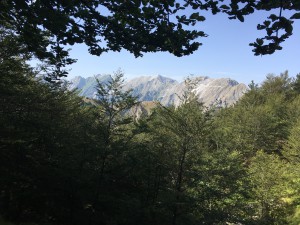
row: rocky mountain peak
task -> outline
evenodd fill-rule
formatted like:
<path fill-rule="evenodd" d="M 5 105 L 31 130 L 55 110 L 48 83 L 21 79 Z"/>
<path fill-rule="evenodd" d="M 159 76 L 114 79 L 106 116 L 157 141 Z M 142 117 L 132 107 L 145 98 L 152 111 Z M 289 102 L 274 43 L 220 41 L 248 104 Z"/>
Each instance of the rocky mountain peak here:
<path fill-rule="evenodd" d="M 155 76 L 142 76 L 134 78 L 126 82 L 123 87 L 125 91 L 131 89 L 133 95 L 138 97 L 139 101 L 158 101 L 164 105 L 180 105 L 180 98 L 186 90 L 186 86 L 185 82 L 179 82 L 173 79 L 160 75 Z M 190 79 L 193 86 L 193 91 L 199 99 L 201 101 L 207 106 L 218 102 L 218 105 L 221 101 L 225 105 L 230 105 L 236 102 L 247 90 L 247 86 L 244 84 L 240 84 L 236 81 L 229 78 L 210 78 L 206 76 L 191 77 Z M 111 79 L 111 75 L 95 75 L 97 76 L 87 78 L 77 77 L 71 80 L 70 89 L 78 88 L 80 91 L 80 95 L 92 98 L 96 98 L 96 78 L 101 82 L 107 82 Z"/>

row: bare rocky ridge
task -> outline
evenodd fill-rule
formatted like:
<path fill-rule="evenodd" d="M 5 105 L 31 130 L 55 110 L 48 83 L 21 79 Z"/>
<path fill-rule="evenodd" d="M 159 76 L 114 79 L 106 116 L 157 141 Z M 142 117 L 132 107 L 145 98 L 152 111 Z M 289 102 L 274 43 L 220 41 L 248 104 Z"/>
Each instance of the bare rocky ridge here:
<path fill-rule="evenodd" d="M 174 104 L 176 106 L 180 105 L 180 95 L 181 97 L 186 89 L 185 82 L 179 82 L 173 79 L 159 75 L 157 76 L 141 76 L 125 82 L 124 86 L 124 90 L 132 89 L 133 95 L 138 97 L 139 101 L 157 101 L 166 106 Z M 245 84 L 241 84 L 229 78 L 192 77 L 191 79 L 193 84 L 193 91 L 199 99 L 201 101 L 207 106 L 214 104 L 217 104 L 221 106 L 230 105 L 234 104 L 247 90 L 247 86 Z M 96 78 L 101 82 L 107 82 L 112 78 L 108 75 L 96 75 L 98 76 L 88 78 L 76 77 L 72 79 L 69 88 L 72 89 L 78 88 L 80 95 L 90 98 L 96 98 Z"/>
<path fill-rule="evenodd" d="M 207 106 L 214 104 L 217 104 L 222 106 L 234 104 L 247 90 L 247 86 L 244 84 L 240 84 L 236 81 L 229 78 L 221 78 L 215 79 L 207 77 L 196 77 L 191 79 L 195 86 L 193 91 L 200 101 L 204 103 Z M 182 96 L 186 88 L 184 82 L 182 82 L 168 89 L 164 97 L 162 98 L 161 103 L 164 105 L 168 105 L 173 104 L 176 106 L 180 105 L 180 96 Z"/>
<path fill-rule="evenodd" d="M 109 75 L 97 75 L 93 77 L 84 78 L 80 76 L 77 76 L 70 81 L 69 88 L 71 90 L 78 89 L 80 97 L 81 96 L 82 96 L 94 99 L 97 98 L 97 92 L 95 86 L 96 88 L 97 83 L 96 79 L 98 79 L 100 82 L 105 83 L 111 80 L 111 76 Z"/>
<path fill-rule="evenodd" d="M 138 96 L 140 101 L 158 101 L 160 102 L 164 96 L 166 91 L 167 90 L 178 84 L 179 83 L 175 80 L 159 75 L 157 76 L 143 76 L 132 79 L 125 83 L 124 88 L 126 90 L 132 89 L 132 92 L 134 96 Z"/>

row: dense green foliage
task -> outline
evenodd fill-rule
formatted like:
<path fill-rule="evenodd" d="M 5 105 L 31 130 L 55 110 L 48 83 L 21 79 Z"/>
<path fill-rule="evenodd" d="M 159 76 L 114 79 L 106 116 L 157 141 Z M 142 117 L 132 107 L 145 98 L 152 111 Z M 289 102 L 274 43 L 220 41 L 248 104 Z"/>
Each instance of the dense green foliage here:
<path fill-rule="evenodd" d="M 98 100 L 88 102 L 67 89 L 63 82 L 56 82 L 56 78 L 66 73 L 60 67 L 73 62 L 66 59 L 67 55 L 58 43 L 49 49 L 56 54 L 47 56 L 43 70 L 51 82 L 45 82 L 40 76 L 40 72 L 26 64 L 32 53 L 47 53 L 42 49 L 30 49 L 30 42 L 26 42 L 22 28 L 16 35 L 18 21 L 31 32 L 34 27 L 37 33 L 32 33 L 33 41 L 39 35 L 41 25 L 51 31 L 49 36 L 64 34 L 65 43 L 86 41 L 93 50 L 97 50 L 92 36 L 75 36 L 83 33 L 79 30 L 62 29 L 75 19 L 55 21 L 63 23 L 59 27 L 44 20 L 40 16 L 63 16 L 50 10 L 54 1 L 24 1 L 23 5 L 16 1 L 0 1 L 9 13 L 1 16 L 11 23 L 4 29 L 0 27 L 0 200 L 0 223 L 26 224 L 73 225 L 112 225 L 157 224 L 161 225 L 226 224 L 254 224 L 269 225 L 300 224 L 300 137 L 300 74 L 293 80 L 286 72 L 278 76 L 268 75 L 262 85 L 250 84 L 249 90 L 236 105 L 221 109 L 217 107 L 207 108 L 197 100 L 191 91 L 192 81 L 187 80 L 187 90 L 182 98 L 182 104 L 177 107 L 158 106 L 151 114 L 138 120 L 128 112 L 138 103 L 129 91 L 122 92 L 123 74 L 118 70 L 109 82 L 97 84 Z M 62 5 L 67 2 L 63 1 L 54 9 L 65 10 L 86 20 L 83 29 L 93 28 L 104 18 L 94 21 L 90 14 L 99 1 L 75 1 L 70 5 Z M 118 24 L 118 19 L 128 19 L 137 30 L 141 28 L 130 15 L 123 13 L 134 8 L 132 4 L 140 1 L 124 1 L 127 11 L 115 12 L 115 17 L 109 17 L 111 21 L 103 21 L 106 35 L 110 34 L 105 26 Z M 166 7 L 152 0 L 143 11 L 149 10 L 149 23 L 140 22 L 150 27 L 154 14 L 164 15 L 164 11 L 158 11 L 152 14 L 153 4 Z M 128 45 L 121 39 L 115 39 L 111 35 L 108 44 L 113 51 Z M 155 51 L 164 49 L 143 48 L 143 42 L 141 48 L 131 50 L 138 55 L 142 51 Z M 218 9 L 213 0 L 201 5 L 201 9 L 207 8 Z M 115 4 L 103 1 L 115 10 L 123 4 L 117 0 Z M 45 48 L 49 43 L 44 46 L 42 37 L 33 47 Z M 229 7 L 219 6 L 233 15 L 239 11 L 230 12 Z M 231 10 L 235 9 L 239 1 L 232 1 Z M 186 23 L 195 22 L 193 15 Z M 196 8 L 192 1 L 185 2 Z M 162 19 L 162 25 L 161 29 L 166 29 Z M 121 45 L 114 46 L 112 40 Z M 184 25 L 185 18 L 179 18 Z M 120 32 L 133 27 L 126 27 Z M 132 15 L 140 15 L 140 11 Z M 166 35 L 162 32 L 156 35 Z"/>
<path fill-rule="evenodd" d="M 60 84 L 46 83 L 39 79 L 35 70 L 26 64 L 27 55 L 22 52 L 22 46 L 7 44 L 16 41 L 13 34 L 3 32 L 1 38 L 1 48 L 7 50 L 2 52 L 0 63 L 1 83 L 1 100 L 0 177 L 0 216 L 6 220 L 16 223 L 27 223 L 59 225 L 93 224 L 173 224 L 226 224 L 230 223 L 253 224 L 298 224 L 300 219 L 299 214 L 300 189 L 299 164 L 299 127 L 300 109 L 299 76 L 295 79 L 289 78 L 287 72 L 277 76 L 269 75 L 261 87 L 252 83 L 249 90 L 236 105 L 224 109 L 214 108 L 206 108 L 187 90 L 179 107 L 157 107 L 152 114 L 137 121 L 128 113 L 128 109 L 137 104 L 136 99 L 127 92 L 120 91 L 123 83 L 122 74 L 117 71 L 110 82 L 98 84 L 98 99 L 94 104 L 90 104 Z"/>

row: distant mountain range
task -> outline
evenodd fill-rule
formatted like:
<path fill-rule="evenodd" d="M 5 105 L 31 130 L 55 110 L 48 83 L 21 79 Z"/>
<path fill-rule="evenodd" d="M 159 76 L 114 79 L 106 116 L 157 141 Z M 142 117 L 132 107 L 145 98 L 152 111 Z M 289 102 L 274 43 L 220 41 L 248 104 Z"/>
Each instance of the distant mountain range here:
<path fill-rule="evenodd" d="M 132 94 L 138 97 L 139 101 L 157 101 L 166 106 L 174 104 L 176 106 L 180 104 L 180 96 L 182 96 L 186 88 L 185 82 L 179 82 L 173 79 L 159 75 L 157 76 L 141 76 L 127 81 L 124 85 L 124 90 L 132 89 Z M 247 86 L 229 78 L 217 78 L 217 79 L 206 77 L 193 77 L 191 79 L 194 85 L 192 90 L 200 100 L 206 105 L 217 104 L 222 106 L 227 105 L 231 105 L 237 101 L 247 90 Z M 71 90 L 78 89 L 80 95 L 90 98 L 97 98 L 97 93 L 95 87 L 97 83 L 96 78 L 101 82 L 107 82 L 111 80 L 111 75 L 97 75 L 93 77 L 84 78 L 79 75 L 70 81 L 69 89 Z"/>

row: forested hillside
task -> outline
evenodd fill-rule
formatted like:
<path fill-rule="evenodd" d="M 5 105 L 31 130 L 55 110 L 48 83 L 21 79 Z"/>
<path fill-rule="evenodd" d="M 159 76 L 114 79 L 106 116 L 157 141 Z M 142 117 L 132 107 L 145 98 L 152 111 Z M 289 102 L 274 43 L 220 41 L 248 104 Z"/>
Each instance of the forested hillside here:
<path fill-rule="evenodd" d="M 248 92 L 233 106 L 225 108 L 213 107 L 207 108 L 197 101 L 191 90 L 192 84 L 188 84 L 179 107 L 156 106 L 150 116 L 135 120 L 125 113 L 138 103 L 129 91 L 122 93 L 123 73 L 116 72 L 109 83 L 97 83 L 98 98 L 96 104 L 90 104 L 59 83 L 44 83 L 37 76 L 37 71 L 26 64 L 27 55 L 20 51 L 22 45 L 11 44 L 17 42 L 12 34 L 2 32 L 1 48 L 8 51 L 1 51 L 0 72 L 1 107 L 0 112 L 1 131 L 0 148 L 0 213 L 3 220 L 19 224 L 81 225 L 152 224 L 299 224 L 300 176 L 299 152 L 300 146 L 299 132 L 300 126 L 300 75 L 295 79 L 290 78 L 287 72 L 279 75 L 269 75 L 261 85 L 250 84 Z"/>

